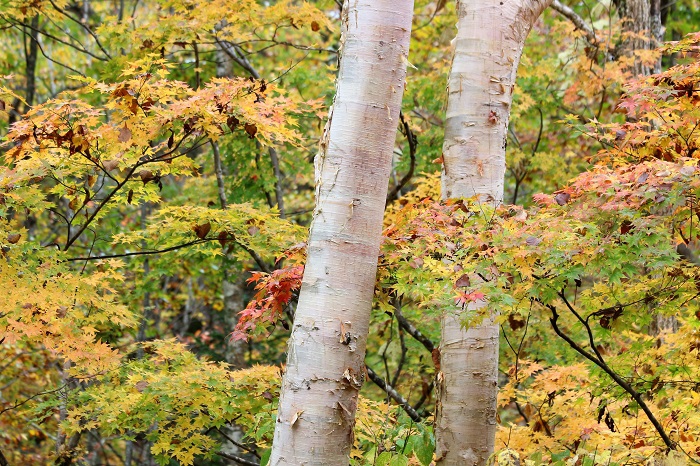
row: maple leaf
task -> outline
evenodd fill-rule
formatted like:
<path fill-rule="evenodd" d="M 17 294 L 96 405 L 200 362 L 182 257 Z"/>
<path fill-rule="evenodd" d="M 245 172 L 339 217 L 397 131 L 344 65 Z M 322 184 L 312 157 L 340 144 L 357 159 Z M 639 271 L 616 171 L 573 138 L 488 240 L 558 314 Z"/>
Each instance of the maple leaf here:
<path fill-rule="evenodd" d="M 281 318 L 284 310 L 301 286 L 304 268 L 303 266 L 291 266 L 286 268 L 276 270 L 269 274 L 262 272 L 252 272 L 248 282 L 256 283 L 255 288 L 257 292 L 254 299 L 250 301 L 245 309 L 239 313 L 239 320 L 231 337 L 234 340 L 246 340 L 249 334 L 254 333 L 261 324 L 274 324 Z"/>
<path fill-rule="evenodd" d="M 455 302 L 458 305 L 463 307 L 469 304 L 485 300 L 485 294 L 481 292 L 471 291 L 473 292 L 458 292 Z"/>

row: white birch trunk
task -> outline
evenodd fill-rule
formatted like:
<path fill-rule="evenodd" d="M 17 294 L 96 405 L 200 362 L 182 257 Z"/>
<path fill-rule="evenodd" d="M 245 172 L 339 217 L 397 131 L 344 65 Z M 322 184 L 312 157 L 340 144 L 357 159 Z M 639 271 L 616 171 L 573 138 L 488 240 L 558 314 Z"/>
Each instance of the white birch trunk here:
<path fill-rule="evenodd" d="M 535 21 L 552 0 L 459 0 L 458 5 L 458 31 L 454 44 L 455 50 L 448 86 L 448 100 L 443 151 L 442 193 L 443 199 L 478 196 L 480 201 L 496 205 L 503 201 L 507 129 L 517 68 L 526 37 Z M 491 315 L 480 324 L 466 330 L 461 327 L 460 316 L 455 312 L 447 312 L 442 321 L 442 337 L 440 349 L 440 371 L 437 376 L 436 439 L 436 455 L 438 465 L 484 465 L 494 450 L 498 369 L 499 327 L 494 321 L 496 315 Z"/>
<path fill-rule="evenodd" d="M 365 377 L 364 358 L 382 228 L 382 220 L 405 79 L 414 0 L 346 0 L 343 9 L 343 48 L 337 82 L 337 92 L 316 160 L 316 207 L 307 248 L 308 256 L 300 296 L 288 349 L 287 366 L 283 380 L 270 465 L 348 465 L 358 393 Z"/>

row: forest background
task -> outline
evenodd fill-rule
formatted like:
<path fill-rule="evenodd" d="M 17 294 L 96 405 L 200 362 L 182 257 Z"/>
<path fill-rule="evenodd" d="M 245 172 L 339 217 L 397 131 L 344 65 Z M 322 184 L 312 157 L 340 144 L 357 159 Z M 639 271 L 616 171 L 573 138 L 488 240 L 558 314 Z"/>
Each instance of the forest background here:
<path fill-rule="evenodd" d="M 270 453 L 281 372 L 303 271 L 305 244 L 314 205 L 314 159 L 332 98 L 338 58 L 341 6 L 337 1 L 131 1 L 3 0 L 0 4 L 0 109 L 3 161 L 0 179 L 0 279 L 6 288 L 0 307 L 0 464 L 265 464 Z M 700 111 L 698 54 L 700 6 L 696 0 L 656 1 L 658 22 L 625 16 L 633 2 L 585 1 L 549 7 L 533 26 L 519 68 L 507 138 L 506 205 L 494 210 L 473 200 L 439 202 L 447 79 L 457 18 L 453 2 L 418 0 L 415 9 L 408 77 L 400 115 L 366 359 L 366 379 L 358 407 L 351 464 L 430 464 L 434 457 L 435 378 L 439 371 L 440 309 L 467 305 L 485 297 L 501 314 L 499 426 L 493 460 L 499 464 L 683 464 L 700 461 L 698 297 L 698 155 Z M 481 320 L 479 312 L 465 312 L 466 325 Z M 662 53 L 655 50 L 662 40 L 674 40 Z"/>

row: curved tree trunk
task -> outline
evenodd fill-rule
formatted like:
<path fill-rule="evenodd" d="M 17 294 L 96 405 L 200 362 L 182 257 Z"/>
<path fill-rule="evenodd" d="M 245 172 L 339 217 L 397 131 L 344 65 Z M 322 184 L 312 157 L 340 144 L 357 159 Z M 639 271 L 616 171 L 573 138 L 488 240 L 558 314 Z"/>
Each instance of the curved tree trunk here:
<path fill-rule="evenodd" d="M 343 48 L 337 82 L 337 92 L 316 159 L 316 207 L 307 248 L 308 256 L 298 305 L 289 343 L 286 372 L 283 380 L 270 465 L 348 465 L 358 393 L 365 377 L 364 358 L 382 226 L 382 220 L 405 78 L 413 9 L 413 0 L 346 0 L 343 9 Z"/>
<path fill-rule="evenodd" d="M 503 198 L 507 129 L 517 68 L 526 37 L 535 21 L 552 0 L 460 0 L 458 4 L 458 29 L 452 66 L 448 84 L 448 102 L 443 150 L 442 195 L 443 199 L 478 196 L 483 203 L 500 204 Z M 484 465 L 493 452 L 495 439 L 499 336 L 499 326 L 494 321 L 495 316 L 488 317 L 480 324 L 466 330 L 462 328 L 459 313 L 447 312 L 442 321 L 441 362 L 437 380 L 438 396 L 436 412 L 436 453 L 438 465 Z"/>

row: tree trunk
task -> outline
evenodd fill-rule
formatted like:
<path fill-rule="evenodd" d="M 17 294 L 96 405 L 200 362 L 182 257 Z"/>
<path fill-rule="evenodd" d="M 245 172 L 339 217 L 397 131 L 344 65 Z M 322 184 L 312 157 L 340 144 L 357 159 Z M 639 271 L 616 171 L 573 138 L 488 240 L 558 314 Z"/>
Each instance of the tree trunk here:
<path fill-rule="evenodd" d="M 622 31 L 628 35 L 623 40 L 623 54 L 634 57 L 632 69 L 634 75 L 649 75 L 652 71 L 648 65 L 642 62 L 639 58 L 635 56 L 635 52 L 639 50 L 647 50 L 651 49 L 651 31 L 650 0 L 626 0 L 620 10 L 620 15 L 624 22 Z"/>
<path fill-rule="evenodd" d="M 517 68 L 525 40 L 533 24 L 551 0 L 460 0 L 458 4 L 458 29 L 452 66 L 448 84 L 448 102 L 443 150 L 442 199 L 478 196 L 480 202 L 496 205 L 502 202 L 505 170 L 505 151 L 508 123 Z M 442 321 L 442 338 L 440 350 L 440 371 L 437 376 L 438 397 L 436 411 L 436 455 L 439 465 L 484 465 L 493 452 L 495 439 L 499 327 L 493 314 L 471 329 L 462 329 L 459 312 L 447 312 Z"/>
<path fill-rule="evenodd" d="M 662 45 L 665 34 L 665 24 L 669 8 L 669 2 L 660 0 L 617 0 L 613 2 L 617 7 L 620 18 L 624 21 L 622 29 L 625 35 L 621 45 L 620 55 L 634 58 L 631 69 L 635 76 L 661 72 L 661 56 L 653 63 L 644 63 L 634 52 L 644 50 L 652 50 Z"/>
<path fill-rule="evenodd" d="M 337 81 L 337 92 L 316 159 L 316 207 L 307 248 L 308 257 L 288 350 L 286 373 L 283 379 L 270 465 L 347 465 L 352 444 L 357 397 L 365 377 L 364 358 L 382 228 L 382 220 L 405 78 L 413 9 L 413 0 L 345 0 L 342 19 L 342 54 Z"/>
<path fill-rule="evenodd" d="M 662 11 L 662 0 L 651 0 L 650 5 L 650 33 L 652 40 L 651 46 L 654 48 L 660 47 L 664 42 L 665 30 Z M 662 57 L 659 56 L 654 65 L 652 73 L 656 74 L 662 72 Z"/>

